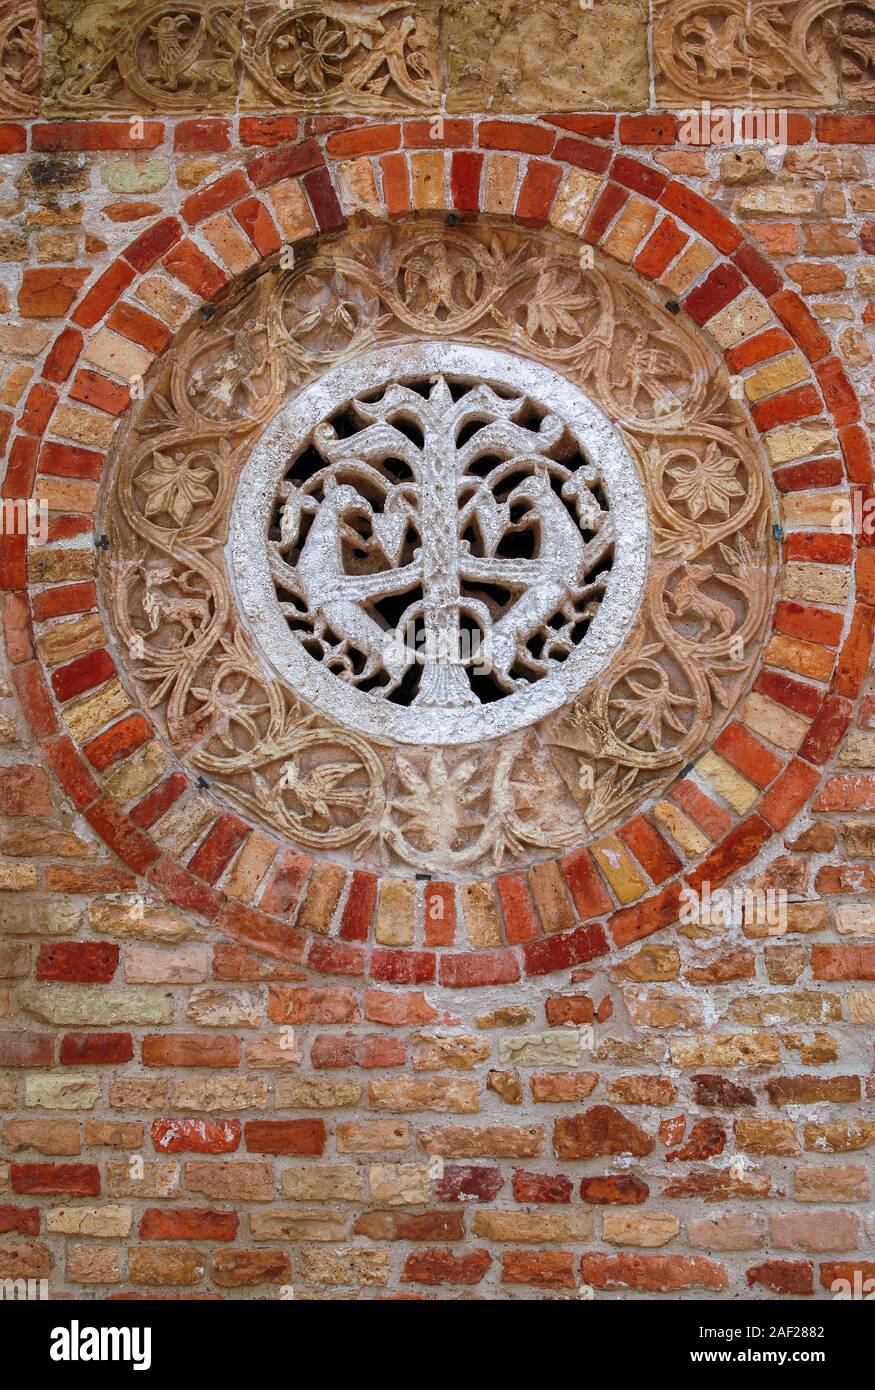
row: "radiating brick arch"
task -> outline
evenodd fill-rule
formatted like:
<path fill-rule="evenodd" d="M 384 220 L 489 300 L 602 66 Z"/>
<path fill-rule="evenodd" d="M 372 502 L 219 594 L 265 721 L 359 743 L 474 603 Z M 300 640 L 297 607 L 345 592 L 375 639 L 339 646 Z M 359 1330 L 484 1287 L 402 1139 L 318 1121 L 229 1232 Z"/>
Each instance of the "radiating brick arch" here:
<path fill-rule="evenodd" d="M 66 719 L 73 702 L 117 678 L 109 646 L 50 668 L 34 645 L 32 624 L 93 611 L 96 599 L 85 554 L 74 578 L 50 545 L 28 571 L 27 537 L 5 535 L 0 542 L 5 627 L 14 680 L 32 728 L 64 792 L 115 854 L 169 900 L 212 922 L 221 934 L 321 972 L 409 983 L 500 984 L 549 973 L 627 946 L 676 922 L 682 886 L 720 885 L 752 860 L 818 793 L 822 770 L 847 730 L 871 652 L 875 577 L 871 538 L 803 529 L 804 503 L 854 488 L 874 497 L 872 463 L 855 393 L 825 334 L 795 291 L 723 213 L 676 178 L 608 142 L 615 118 L 594 116 L 529 121 L 452 119 L 351 127 L 252 154 L 183 201 L 179 216 L 158 217 L 77 297 L 16 423 L 4 496 L 20 497 L 52 490 L 51 541 L 91 547 L 90 520 L 76 505 L 96 485 L 106 454 L 77 440 L 73 410 L 84 404 L 103 416 L 106 447 L 128 407 L 129 389 L 82 357 L 105 328 L 137 345 L 153 360 L 169 347 L 172 332 L 133 298 L 141 279 L 162 268 L 208 309 L 283 247 L 363 221 L 442 215 L 455 220 L 487 215 L 572 236 L 636 271 L 701 330 L 731 303 L 746 304 L 750 327 L 722 345 L 729 371 L 745 379 L 797 346 L 806 367 L 792 385 L 752 404 L 752 423 L 766 439 L 776 488 L 790 518 L 780 538 L 785 565 L 839 567 L 848 572 L 847 614 L 780 599 L 773 615 L 773 635 L 814 641 L 824 652 L 817 674 L 800 681 L 767 660 L 752 687 L 795 714 L 800 737 L 757 774 L 755 740 L 730 722 L 715 745 L 732 766 L 757 778 L 757 802 L 738 814 L 685 778 L 673 805 L 697 826 L 708 848 L 686 856 L 648 815 L 637 814 L 612 835 L 631 857 L 644 891 L 624 904 L 587 848 L 545 865 L 463 888 L 431 882 L 425 891 L 452 904 L 439 932 L 420 919 L 410 946 L 390 947 L 372 939 L 380 895 L 393 889 L 362 870 L 348 873 L 339 896 L 337 936 L 297 926 L 308 893 L 318 893 L 319 861 L 302 873 L 278 843 L 252 899 L 226 892 L 228 868 L 245 852 L 253 831 L 221 807 L 196 847 L 177 863 L 148 833 L 160 814 L 191 791 L 191 775 L 179 769 L 125 811 L 102 788 L 100 759 L 86 754 Z M 839 447 L 835 458 L 793 456 L 791 430 L 824 414 L 833 419 Z M 129 710 L 110 716 L 103 749 L 152 737 L 143 715 Z M 500 924 L 501 946 L 465 949 L 466 921 L 484 909 Z M 653 130 L 636 124 L 670 118 L 623 118 L 627 142 Z M 553 931 L 560 898 L 574 925 Z"/>

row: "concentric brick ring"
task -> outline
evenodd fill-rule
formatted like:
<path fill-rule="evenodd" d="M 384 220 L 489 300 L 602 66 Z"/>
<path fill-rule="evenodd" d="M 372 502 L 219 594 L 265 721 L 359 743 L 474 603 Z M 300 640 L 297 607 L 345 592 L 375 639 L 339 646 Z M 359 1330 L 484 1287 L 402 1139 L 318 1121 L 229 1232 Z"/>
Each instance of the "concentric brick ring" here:
<path fill-rule="evenodd" d="M 160 322 L 120 296 L 158 263 L 207 303 L 226 292 L 230 278 L 171 217 L 149 229 L 86 291 L 46 362 L 42 381 L 29 393 L 11 450 L 6 496 L 46 496 L 53 515 L 49 548 L 27 554 L 25 537 L 2 538 L 2 573 L 8 650 L 22 703 L 62 788 L 115 854 L 168 899 L 208 919 L 235 939 L 325 972 L 454 985 L 498 984 L 567 967 L 640 939 L 677 921 L 681 885 L 721 884 L 753 858 L 807 804 L 848 724 L 871 649 L 875 567 L 864 537 L 828 531 L 833 502 L 852 484 L 871 496 L 872 466 L 855 396 L 825 337 L 800 300 L 728 220 L 685 186 L 607 146 L 559 135 L 548 123 L 532 123 L 553 162 L 528 161 L 514 212 L 523 222 L 557 226 L 629 264 L 672 296 L 695 323 L 722 332 L 730 370 L 754 385 L 753 421 L 762 433 L 783 505 L 783 586 L 754 694 L 791 712 L 792 745 L 767 750 L 748 726 L 729 724 L 712 753 L 747 783 L 733 808 L 708 780 L 713 764 L 676 784 L 663 822 L 642 814 L 617 831 L 611 851 L 629 857 L 636 881 L 611 880 L 598 856 L 582 849 L 518 874 L 467 885 L 416 884 L 289 855 L 218 807 L 195 841 L 170 854 L 149 832 L 163 813 L 198 790 L 176 771 L 125 812 L 103 785 L 120 757 L 147 746 L 151 733 L 145 715 L 130 710 L 95 622 L 90 535 L 82 512 L 64 515 L 65 479 L 97 477 L 103 456 L 79 434 L 83 403 L 93 410 L 91 444 L 110 438 L 128 403 L 128 389 L 90 366 L 75 367 L 80 354 L 99 366 L 101 324 L 154 353 L 166 331 Z M 190 227 L 228 207 L 260 256 L 274 255 L 281 243 L 275 217 L 290 238 L 291 180 L 303 173 L 298 235 L 339 228 L 344 220 L 329 159 L 351 149 L 330 137 L 326 157 L 316 141 L 273 151 L 188 198 L 182 213 Z M 488 148 L 513 140 L 514 122 L 491 122 L 478 150 L 455 149 L 448 168 L 451 211 L 472 216 L 479 201 L 471 176 Z M 405 212 L 418 154 L 389 152 L 382 157 L 387 216 Z M 82 624 L 83 655 L 53 666 L 46 635 L 60 617 Z M 757 398 L 767 364 L 786 363 L 795 341 L 792 387 Z M 108 731 L 90 726 L 80 710 L 94 696 L 106 701 Z M 368 149 L 381 149 L 379 128 L 367 128 Z M 396 925 L 407 922 L 409 944 L 399 945 Z M 372 174 L 370 155 L 354 161 Z M 831 415 L 836 435 L 819 420 Z"/>

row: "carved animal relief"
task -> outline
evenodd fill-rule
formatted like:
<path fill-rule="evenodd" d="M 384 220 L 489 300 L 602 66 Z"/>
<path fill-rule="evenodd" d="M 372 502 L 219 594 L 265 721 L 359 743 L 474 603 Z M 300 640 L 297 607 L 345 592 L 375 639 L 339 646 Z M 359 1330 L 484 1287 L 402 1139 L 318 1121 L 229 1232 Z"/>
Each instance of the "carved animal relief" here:
<path fill-rule="evenodd" d="M 374 864 L 471 875 L 528 862 L 577 844 L 665 787 L 727 718 L 756 659 L 771 598 L 773 557 L 767 488 L 744 418 L 708 348 L 627 275 L 614 269 L 583 271 L 563 238 L 489 227 L 451 228 L 422 222 L 353 232 L 320 242 L 293 271 L 269 270 L 214 316 L 184 330 L 115 452 L 102 527 L 111 539 L 101 576 L 129 674 L 160 721 L 176 754 L 223 798 L 296 845 Z"/>

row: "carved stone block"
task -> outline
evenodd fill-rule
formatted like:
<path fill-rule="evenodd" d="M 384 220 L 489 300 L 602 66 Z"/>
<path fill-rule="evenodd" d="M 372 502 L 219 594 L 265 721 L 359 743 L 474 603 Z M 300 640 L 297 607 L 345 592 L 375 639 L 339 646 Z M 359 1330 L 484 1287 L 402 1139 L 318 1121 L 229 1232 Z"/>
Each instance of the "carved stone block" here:
<path fill-rule="evenodd" d="M 0 0 L 0 116 L 26 117 L 34 115 L 38 112 L 40 66 L 41 61 L 42 29 L 35 0 Z"/>
<path fill-rule="evenodd" d="M 45 0 L 46 40 L 42 109 L 46 115 L 79 117 L 114 112 L 159 112 L 172 115 L 201 111 L 220 112 L 233 110 L 237 100 L 243 0 L 97 0 L 83 4 L 81 0 Z"/>
<path fill-rule="evenodd" d="M 638 109 L 648 105 L 647 5 L 641 0 L 597 0 L 592 9 L 583 10 L 577 0 L 544 0 L 536 5 L 527 0 L 449 0 L 443 11 L 445 57 L 448 75 L 448 110 L 453 111 L 521 112 Z"/>

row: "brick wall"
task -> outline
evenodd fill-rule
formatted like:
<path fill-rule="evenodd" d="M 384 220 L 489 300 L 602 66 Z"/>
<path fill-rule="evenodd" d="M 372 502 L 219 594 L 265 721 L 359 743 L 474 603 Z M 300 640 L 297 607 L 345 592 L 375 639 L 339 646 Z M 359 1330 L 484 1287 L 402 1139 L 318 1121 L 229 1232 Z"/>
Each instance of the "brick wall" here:
<path fill-rule="evenodd" d="M 53 1292 L 78 1298 L 145 1297 L 467 1297 L 832 1297 L 836 1278 L 872 1277 L 873 1025 L 875 1021 L 875 683 L 871 659 L 875 572 L 863 506 L 873 500 L 871 454 L 875 119 L 863 102 L 790 112 L 787 151 L 682 144 L 676 113 L 650 110 L 647 94 L 544 117 L 465 98 L 444 121 L 237 111 L 147 112 L 139 127 L 120 109 L 0 123 L 5 227 L 0 234 L 0 434 L 8 450 L 3 497 L 48 499 L 47 545 L 0 537 L 5 644 L 0 716 L 0 1278 L 47 1277 Z M 669 795 L 587 850 L 477 885 L 417 884 L 295 854 L 203 797 L 184 768 L 160 759 L 149 713 L 126 688 L 95 591 L 95 517 L 102 471 L 130 404 L 130 383 L 171 350 L 178 329 L 281 251 L 350 224 L 450 215 L 551 228 L 636 271 L 723 351 L 745 390 L 774 478 L 784 570 L 767 653 L 749 702 Z M 682 920 L 682 888 L 707 884 L 785 893 L 785 928 Z M 830 524 L 837 496 L 860 508 L 842 533 Z"/>

